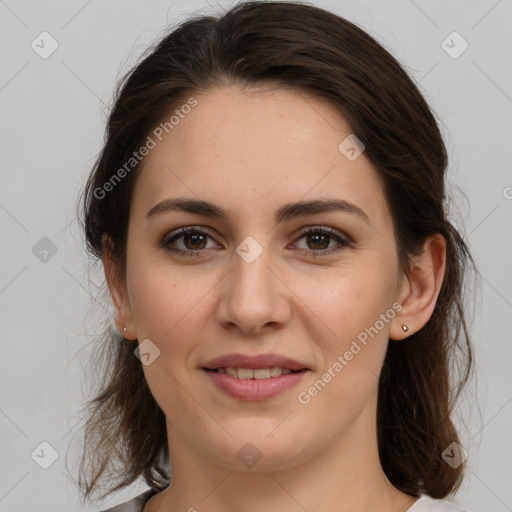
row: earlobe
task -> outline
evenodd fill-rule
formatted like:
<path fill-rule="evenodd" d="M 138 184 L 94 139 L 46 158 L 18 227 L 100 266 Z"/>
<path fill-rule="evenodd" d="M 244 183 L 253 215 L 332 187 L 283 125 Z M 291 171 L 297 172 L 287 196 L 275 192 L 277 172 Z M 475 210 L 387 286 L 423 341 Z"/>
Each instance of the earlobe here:
<path fill-rule="evenodd" d="M 430 318 L 434 310 L 444 278 L 446 255 L 446 241 L 442 235 L 438 233 L 427 238 L 424 243 L 423 249 L 420 255 L 412 257 L 410 275 L 402 281 L 397 298 L 402 307 L 398 315 L 392 320 L 389 337 L 394 340 L 402 340 L 423 328 Z M 408 326 L 406 330 L 402 325 Z"/>
<path fill-rule="evenodd" d="M 104 233 L 102 240 L 102 260 L 106 279 L 112 301 L 115 309 L 114 318 L 114 322 L 117 328 L 126 339 L 133 339 L 131 333 L 133 322 L 126 290 L 124 283 L 119 282 L 113 257 L 113 244 L 108 234 Z"/>

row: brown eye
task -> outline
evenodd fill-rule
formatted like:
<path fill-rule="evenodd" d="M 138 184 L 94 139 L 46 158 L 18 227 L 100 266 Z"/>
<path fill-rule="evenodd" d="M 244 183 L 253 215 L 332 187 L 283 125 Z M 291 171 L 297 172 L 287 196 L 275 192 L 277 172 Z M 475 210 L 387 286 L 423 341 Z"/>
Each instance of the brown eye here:
<path fill-rule="evenodd" d="M 344 247 L 350 246 L 350 241 L 330 228 L 322 227 L 313 227 L 315 228 L 310 228 L 301 235 L 298 240 L 305 239 L 307 247 L 305 250 L 314 256 L 323 256 L 332 254 L 338 252 Z M 330 245 L 333 241 L 338 242 L 337 246 Z"/>
<path fill-rule="evenodd" d="M 187 233 L 183 235 L 182 234 L 185 247 L 190 250 L 197 249 L 204 249 L 207 236 L 201 233 L 197 233 L 191 232 L 193 233 Z"/>
<path fill-rule="evenodd" d="M 314 250 L 321 249 L 319 250 L 326 249 L 329 245 L 329 243 L 332 237 L 330 235 L 318 233 L 313 233 L 315 234 L 310 234 L 306 235 L 306 239 L 310 244 L 310 242 L 316 247 L 313 247 Z"/>
<path fill-rule="evenodd" d="M 161 243 L 162 247 L 168 250 L 179 254 L 192 255 L 198 254 L 207 249 L 207 240 L 212 238 L 209 234 L 196 228 L 190 227 L 186 228 L 183 228 L 176 232 L 171 233 L 165 236 Z M 173 245 L 180 241 L 180 238 L 182 247 L 173 247 Z"/>

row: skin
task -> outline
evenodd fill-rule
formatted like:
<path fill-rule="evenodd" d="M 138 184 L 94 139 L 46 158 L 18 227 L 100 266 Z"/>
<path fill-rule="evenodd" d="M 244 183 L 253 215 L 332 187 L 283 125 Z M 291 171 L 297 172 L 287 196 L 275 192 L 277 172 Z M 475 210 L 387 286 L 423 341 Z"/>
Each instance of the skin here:
<path fill-rule="evenodd" d="M 145 157 L 131 203 L 125 279 L 115 279 L 119 274 L 106 243 L 103 262 L 115 309 L 115 324 L 127 339 L 150 340 L 160 349 L 160 356 L 143 369 L 152 394 L 166 416 L 172 475 L 171 486 L 148 501 L 143 512 L 169 512 L 191 510 L 230 511 L 405 511 L 417 500 L 391 486 L 379 463 L 375 423 L 378 381 L 389 338 L 403 340 L 426 324 L 434 309 L 445 271 L 445 242 L 440 234 L 426 240 L 423 254 L 413 259 L 409 278 L 399 268 L 392 221 L 377 171 L 365 154 L 350 162 L 337 148 L 352 130 L 332 106 L 321 100 L 284 89 L 248 91 L 232 86 L 196 94 L 198 105 Z M 252 354 L 276 351 L 305 363 L 311 370 L 298 386 L 272 399 L 251 402 L 230 398 L 215 387 L 200 368 L 210 358 L 233 352 Z M 299 403 L 296 394 L 309 388 L 349 347 L 358 334 L 374 324 L 395 302 L 402 310 L 306 405 Z M 341 198 L 357 205 L 369 216 L 370 224 L 350 212 L 327 212 L 275 223 L 273 212 L 285 203 L 312 199 Z M 228 210 L 228 221 L 175 211 L 145 219 L 146 212 L 163 199 L 180 197 L 208 200 Z M 209 233 L 207 240 L 180 237 L 171 246 L 202 254 L 183 257 L 160 247 L 164 236 L 188 225 Z M 352 246 L 341 246 L 334 237 L 319 240 L 300 235 L 309 227 L 328 227 L 353 239 Z M 264 252 L 249 265 L 234 249 L 248 236 L 254 237 Z M 255 465 L 248 469 L 236 455 L 248 441 L 263 455 Z M 330 255 L 312 257 L 311 251 L 324 252 L 337 247 L 341 250 Z"/>

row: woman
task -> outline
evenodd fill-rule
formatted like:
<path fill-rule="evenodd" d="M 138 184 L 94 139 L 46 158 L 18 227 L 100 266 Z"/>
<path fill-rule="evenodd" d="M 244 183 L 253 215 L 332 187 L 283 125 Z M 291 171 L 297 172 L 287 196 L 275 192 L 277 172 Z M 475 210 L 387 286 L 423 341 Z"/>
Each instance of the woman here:
<path fill-rule="evenodd" d="M 164 37 L 121 82 L 108 122 L 107 139 L 83 193 L 84 227 L 89 251 L 102 260 L 119 332 L 107 331 L 103 340 L 104 382 L 90 406 L 80 480 L 87 497 L 106 480 L 108 494 L 143 477 L 151 489 L 110 511 L 142 512 L 291 510 L 340 511 L 461 511 L 448 497 L 461 485 L 465 455 L 449 413 L 472 368 L 472 352 L 462 305 L 465 264 L 473 262 L 462 238 L 446 218 L 444 189 L 447 155 L 436 121 L 420 92 L 394 58 L 368 34 L 340 17 L 310 5 L 284 2 L 247 2 L 219 16 L 190 19 Z M 456 383 L 448 370 L 455 357 L 463 371 Z"/>

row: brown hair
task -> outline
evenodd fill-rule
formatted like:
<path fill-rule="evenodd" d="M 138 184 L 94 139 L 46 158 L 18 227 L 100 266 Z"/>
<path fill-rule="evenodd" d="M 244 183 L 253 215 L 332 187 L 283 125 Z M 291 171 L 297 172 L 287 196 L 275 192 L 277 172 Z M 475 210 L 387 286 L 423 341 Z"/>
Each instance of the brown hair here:
<path fill-rule="evenodd" d="M 424 327 L 403 342 L 390 341 L 380 378 L 377 417 L 379 455 L 385 473 L 395 487 L 411 495 L 427 494 L 439 499 L 455 491 L 461 483 L 464 465 L 454 468 L 444 462 L 440 454 L 459 437 L 451 418 L 452 408 L 473 370 L 472 349 L 463 307 L 464 281 L 468 262 L 475 266 L 464 240 L 447 219 L 445 196 L 446 148 L 433 114 L 416 85 L 392 55 L 363 30 L 343 18 L 306 3 L 252 1 L 239 4 L 218 17 L 204 16 L 189 19 L 166 35 L 145 53 L 139 64 L 120 81 L 108 121 L 106 141 L 83 191 L 81 218 L 88 250 L 99 260 L 102 255 L 102 234 L 110 234 L 119 279 L 125 278 L 126 242 L 131 198 L 137 174 L 138 165 L 107 193 L 98 193 L 146 139 L 165 114 L 190 95 L 215 87 L 238 84 L 249 88 L 267 84 L 293 89 L 329 101 L 347 120 L 354 134 L 366 145 L 366 155 L 378 168 L 393 217 L 399 265 L 409 275 L 409 257 L 419 252 L 427 236 L 440 232 L 447 241 L 445 276 L 433 315 Z M 109 327 L 100 339 L 101 351 L 95 362 L 105 365 L 98 394 L 89 403 L 79 484 L 88 496 L 108 477 L 107 495 L 130 484 L 142 475 L 149 487 L 161 491 L 169 485 L 170 468 L 164 415 L 152 396 L 132 344 Z M 459 371 L 453 372 L 454 361 Z"/>

